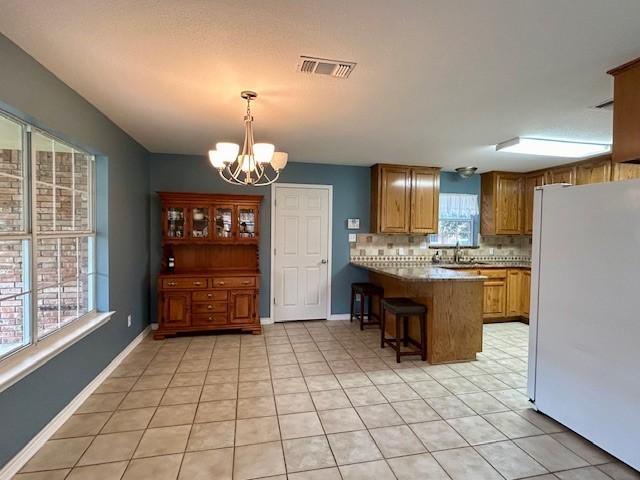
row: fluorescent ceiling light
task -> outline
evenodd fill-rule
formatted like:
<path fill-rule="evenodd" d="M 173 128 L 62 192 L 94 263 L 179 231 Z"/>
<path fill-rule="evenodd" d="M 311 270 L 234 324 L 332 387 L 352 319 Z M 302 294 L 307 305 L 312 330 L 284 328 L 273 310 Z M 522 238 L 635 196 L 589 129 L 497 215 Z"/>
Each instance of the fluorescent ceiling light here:
<path fill-rule="evenodd" d="M 530 138 L 517 137 L 496 145 L 496 151 L 515 153 L 560 157 L 580 158 L 598 154 L 608 153 L 611 149 L 611 145 L 576 142 L 561 141 Z"/>

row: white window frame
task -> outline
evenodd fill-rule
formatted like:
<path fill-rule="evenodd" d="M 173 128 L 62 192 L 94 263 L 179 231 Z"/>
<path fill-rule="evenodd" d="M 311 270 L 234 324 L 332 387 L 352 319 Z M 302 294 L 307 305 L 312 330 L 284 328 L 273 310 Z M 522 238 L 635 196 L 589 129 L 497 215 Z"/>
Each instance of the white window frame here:
<path fill-rule="evenodd" d="M 19 380 L 57 354 L 82 338 L 109 320 L 114 312 L 97 313 L 96 308 L 96 267 L 95 194 L 96 190 L 95 159 L 94 155 L 14 117 L 1 110 L 0 115 L 22 126 L 23 203 L 22 214 L 22 231 L 0 233 L 0 241 L 23 241 L 22 251 L 23 259 L 22 267 L 23 291 L 19 293 L 0 297 L 3 301 L 19 297 L 24 297 L 23 332 L 23 345 L 0 356 L 0 392 Z M 44 287 L 37 282 L 37 257 L 38 241 L 43 238 L 58 239 L 67 238 L 88 239 L 89 249 L 88 256 L 89 262 L 88 311 L 39 337 L 38 332 L 38 291 Z M 72 227 L 75 223 L 75 196 L 80 190 L 75 191 L 75 169 L 73 164 L 75 151 L 90 157 L 88 165 L 90 179 L 86 192 L 89 204 L 88 221 L 89 229 L 80 231 L 39 232 L 36 211 L 36 190 L 38 184 L 45 184 L 53 187 L 53 206 L 55 223 L 55 197 L 56 193 L 55 176 L 52 183 L 37 181 L 36 155 L 31 136 L 35 132 L 72 150 Z M 55 152 L 52 152 L 53 171 L 55 171 Z M 57 287 L 62 288 L 63 283 L 58 279 Z"/>

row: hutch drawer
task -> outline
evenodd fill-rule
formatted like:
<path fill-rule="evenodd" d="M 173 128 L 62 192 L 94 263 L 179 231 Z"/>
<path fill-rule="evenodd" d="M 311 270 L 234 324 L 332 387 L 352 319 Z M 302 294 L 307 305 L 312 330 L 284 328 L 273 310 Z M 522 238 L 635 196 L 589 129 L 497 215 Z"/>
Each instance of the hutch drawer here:
<path fill-rule="evenodd" d="M 214 313 L 210 314 L 192 314 L 192 325 L 195 326 L 219 325 L 223 325 L 227 324 L 227 313 Z"/>
<path fill-rule="evenodd" d="M 212 279 L 212 286 L 215 288 L 227 288 L 256 287 L 256 281 L 255 277 L 216 277 Z"/>
<path fill-rule="evenodd" d="M 162 289 L 203 289 L 207 287 L 207 279 L 200 277 L 183 277 L 181 278 L 164 278 L 162 281 Z"/>
<path fill-rule="evenodd" d="M 211 291 L 198 291 L 192 293 L 192 301 L 196 302 L 227 301 L 227 291 L 213 290 Z"/>
<path fill-rule="evenodd" d="M 192 303 L 192 311 L 194 314 L 203 313 L 223 313 L 227 312 L 227 302 L 212 302 L 210 303 Z"/>

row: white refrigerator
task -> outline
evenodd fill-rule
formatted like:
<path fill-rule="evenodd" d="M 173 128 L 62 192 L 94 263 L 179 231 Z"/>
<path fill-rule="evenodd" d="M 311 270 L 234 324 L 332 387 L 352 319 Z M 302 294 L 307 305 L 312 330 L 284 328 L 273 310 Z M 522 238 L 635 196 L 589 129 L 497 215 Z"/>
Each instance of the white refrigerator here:
<path fill-rule="evenodd" d="M 532 260 L 528 395 L 537 409 L 560 422 L 636 469 L 640 469 L 640 180 L 624 181 L 580 186 L 552 185 L 541 187 L 534 193 L 534 224 Z"/>

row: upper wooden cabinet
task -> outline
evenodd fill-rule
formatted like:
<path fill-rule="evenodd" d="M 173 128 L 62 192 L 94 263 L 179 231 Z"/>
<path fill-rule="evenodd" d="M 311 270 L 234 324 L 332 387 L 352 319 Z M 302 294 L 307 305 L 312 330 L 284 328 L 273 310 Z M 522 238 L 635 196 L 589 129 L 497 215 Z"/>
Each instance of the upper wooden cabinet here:
<path fill-rule="evenodd" d="M 523 194 L 523 174 L 500 172 L 491 172 L 482 174 L 481 189 L 481 235 L 514 235 L 521 234 L 523 230 L 522 214 Z"/>
<path fill-rule="evenodd" d="M 411 190 L 410 213 L 410 231 L 413 233 L 421 233 L 426 234 L 438 232 L 439 204 L 439 169 L 431 168 L 413 168 L 411 171 Z"/>
<path fill-rule="evenodd" d="M 640 164 L 624 163 L 615 163 L 615 161 L 612 165 L 612 181 L 618 181 L 623 180 L 636 179 L 640 178 Z"/>
<path fill-rule="evenodd" d="M 576 184 L 576 168 L 576 165 L 566 166 L 555 167 L 546 171 L 545 184 L 549 184 L 566 183 L 574 185 Z"/>
<path fill-rule="evenodd" d="M 531 174 L 525 176 L 524 181 L 523 204 L 524 202 L 524 223 L 523 230 L 525 234 L 531 234 L 533 230 L 533 201 L 535 188 L 544 185 L 546 176 L 544 172 L 537 173 Z"/>
<path fill-rule="evenodd" d="M 577 165 L 576 184 L 581 185 L 597 183 L 603 183 L 611 181 L 611 156 L 606 156 L 605 158 L 601 158 L 588 162 Z"/>
<path fill-rule="evenodd" d="M 371 211 L 372 231 L 376 233 L 413 233 L 428 234 L 437 232 L 438 224 L 439 184 L 439 169 L 430 167 L 415 167 L 381 164 L 377 164 L 371 167 L 372 195 Z"/>
<path fill-rule="evenodd" d="M 614 162 L 640 162 L 640 58 L 636 59 L 607 72 L 614 77 L 614 101 L 613 124 L 613 141 L 612 158 Z"/>

